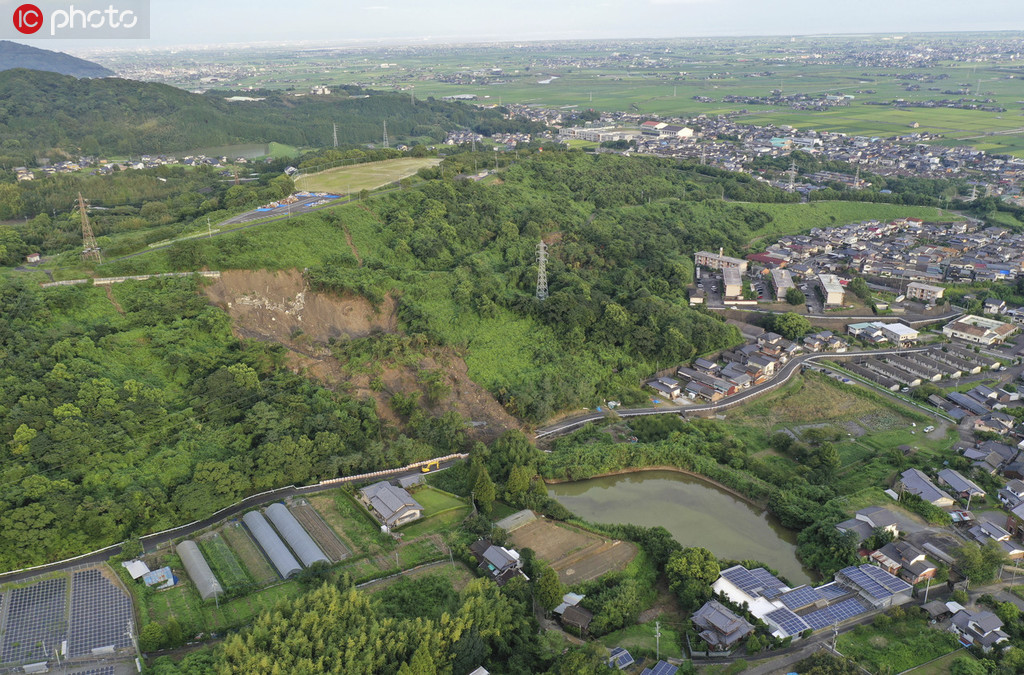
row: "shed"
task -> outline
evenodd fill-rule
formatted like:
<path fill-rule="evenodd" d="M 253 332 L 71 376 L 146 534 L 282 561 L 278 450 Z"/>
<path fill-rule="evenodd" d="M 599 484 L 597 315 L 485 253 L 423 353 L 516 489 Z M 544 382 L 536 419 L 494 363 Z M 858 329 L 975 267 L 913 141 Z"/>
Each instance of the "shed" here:
<path fill-rule="evenodd" d="M 563 625 L 577 628 L 581 633 L 586 632 L 594 616 L 590 611 L 578 606 L 568 606 L 562 615 L 562 621 Z"/>
<path fill-rule="evenodd" d="M 309 566 L 318 562 L 330 563 L 329 559 L 325 556 L 321 549 L 292 514 L 287 507 L 280 503 L 276 503 L 269 506 L 266 510 L 266 514 L 274 526 L 298 557 L 304 566 Z"/>
<path fill-rule="evenodd" d="M 302 568 L 281 539 L 274 531 L 261 513 L 257 511 L 250 511 L 243 516 L 243 521 L 251 533 L 279 573 L 284 578 L 288 578 L 299 572 Z"/>
<path fill-rule="evenodd" d="M 941 620 L 952 615 L 952 613 L 947 606 L 946 603 L 941 600 L 934 600 L 923 605 L 922 609 L 927 612 L 931 620 Z"/>
<path fill-rule="evenodd" d="M 150 572 L 148 567 L 145 562 L 137 559 L 123 562 L 121 564 L 129 573 L 133 580 L 136 580 Z"/>
<path fill-rule="evenodd" d="M 207 600 L 219 595 L 223 594 L 223 589 L 194 541 L 186 540 L 178 544 L 176 548 L 177 553 L 183 564 L 187 573 L 192 580 L 202 599 Z"/>

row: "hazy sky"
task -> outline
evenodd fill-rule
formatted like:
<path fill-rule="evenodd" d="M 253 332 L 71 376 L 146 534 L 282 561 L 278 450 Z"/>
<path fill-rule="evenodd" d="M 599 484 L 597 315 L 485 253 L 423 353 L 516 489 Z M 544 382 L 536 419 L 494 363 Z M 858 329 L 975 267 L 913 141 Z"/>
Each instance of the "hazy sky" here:
<path fill-rule="evenodd" d="M 151 0 L 153 17 L 149 41 L 25 41 L 43 48 L 77 51 L 91 48 L 297 41 L 329 42 L 490 41 L 593 38 L 641 38 L 737 35 L 789 35 L 832 33 L 891 33 L 966 30 L 1024 30 L 1024 0 L 500 0 Z M 25 0 L 0 0 L 3 21 Z"/>

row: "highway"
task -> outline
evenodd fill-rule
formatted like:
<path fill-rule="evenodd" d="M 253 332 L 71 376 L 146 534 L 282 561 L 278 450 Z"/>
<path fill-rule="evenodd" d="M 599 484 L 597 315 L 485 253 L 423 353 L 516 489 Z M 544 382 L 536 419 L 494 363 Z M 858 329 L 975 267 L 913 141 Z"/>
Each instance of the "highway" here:
<path fill-rule="evenodd" d="M 674 408 L 647 408 L 619 409 L 613 411 L 622 418 L 651 415 L 670 414 L 682 415 L 708 413 L 713 413 L 733 407 L 763 393 L 773 390 L 788 381 L 806 363 L 821 360 L 837 360 L 860 356 L 877 356 L 927 351 L 930 347 L 881 350 L 857 350 L 840 353 L 829 352 L 800 355 L 790 360 L 778 375 L 771 380 L 754 386 L 719 403 L 685 406 Z M 538 439 L 560 435 L 578 428 L 590 422 L 606 419 L 606 413 L 598 412 L 568 418 L 550 426 L 538 429 L 534 436 Z"/>

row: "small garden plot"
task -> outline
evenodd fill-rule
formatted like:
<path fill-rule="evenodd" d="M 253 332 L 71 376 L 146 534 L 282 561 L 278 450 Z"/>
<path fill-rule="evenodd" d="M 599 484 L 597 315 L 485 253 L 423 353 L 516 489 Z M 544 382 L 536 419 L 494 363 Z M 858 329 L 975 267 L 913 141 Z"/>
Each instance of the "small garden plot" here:
<path fill-rule="evenodd" d="M 516 548 L 528 547 L 534 550 L 538 558 L 547 562 L 557 571 L 562 582 L 568 584 L 577 583 L 597 578 L 608 572 L 623 570 L 636 555 L 636 548 L 632 543 L 602 537 L 571 526 L 544 519 L 533 521 L 515 530 L 509 538 Z"/>
<path fill-rule="evenodd" d="M 351 556 L 352 552 L 340 540 L 338 536 L 323 520 L 312 506 L 306 500 L 301 500 L 290 507 L 291 512 L 306 531 L 310 534 L 327 557 L 333 562 L 338 562 Z"/>
<path fill-rule="evenodd" d="M 199 540 L 199 546 L 215 575 L 221 583 L 225 591 L 230 591 L 245 587 L 252 584 L 252 580 L 225 541 L 216 531 Z"/>

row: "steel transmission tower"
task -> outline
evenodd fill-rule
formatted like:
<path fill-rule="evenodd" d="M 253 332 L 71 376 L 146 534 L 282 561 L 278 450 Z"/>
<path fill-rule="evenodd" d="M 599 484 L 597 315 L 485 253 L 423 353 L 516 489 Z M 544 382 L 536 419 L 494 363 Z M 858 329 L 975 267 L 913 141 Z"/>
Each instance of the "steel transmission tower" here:
<path fill-rule="evenodd" d="M 83 260 L 92 260 L 97 262 L 101 262 L 100 250 L 95 239 L 91 226 L 88 219 L 85 201 L 80 191 L 78 197 L 78 205 L 82 221 L 83 244 L 82 257 Z"/>
<path fill-rule="evenodd" d="M 796 171 L 795 161 L 791 161 L 791 166 L 789 172 L 789 181 L 787 189 L 788 192 L 794 192 L 794 187 Z"/>
<path fill-rule="evenodd" d="M 338 147 L 337 126 L 336 122 L 335 124 L 334 122 L 333 129 L 333 147 L 336 148 Z"/>
<path fill-rule="evenodd" d="M 548 296 L 548 288 L 546 272 L 547 250 L 547 246 L 542 240 L 538 245 L 537 250 L 538 272 L 536 296 L 540 300 L 545 300 Z"/>
<path fill-rule="evenodd" d="M 389 148 L 389 142 L 386 124 L 386 119 L 383 124 L 383 148 Z"/>

